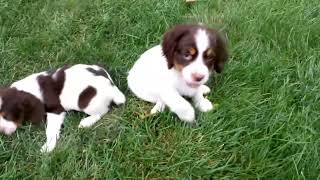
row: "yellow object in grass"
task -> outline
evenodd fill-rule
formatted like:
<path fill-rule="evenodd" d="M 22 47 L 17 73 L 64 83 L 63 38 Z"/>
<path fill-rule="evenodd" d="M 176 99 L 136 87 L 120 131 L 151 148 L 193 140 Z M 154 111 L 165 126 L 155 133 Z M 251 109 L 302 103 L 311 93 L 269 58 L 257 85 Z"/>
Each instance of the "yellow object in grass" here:
<path fill-rule="evenodd" d="M 216 110 L 219 106 L 219 104 L 218 103 L 214 103 L 213 106 L 213 110 Z"/>

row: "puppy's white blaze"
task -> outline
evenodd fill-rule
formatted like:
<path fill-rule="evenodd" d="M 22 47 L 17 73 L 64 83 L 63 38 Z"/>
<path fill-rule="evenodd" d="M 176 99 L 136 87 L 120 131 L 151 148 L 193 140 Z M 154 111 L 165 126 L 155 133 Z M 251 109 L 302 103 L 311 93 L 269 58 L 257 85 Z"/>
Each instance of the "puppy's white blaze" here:
<path fill-rule="evenodd" d="M 197 66 L 195 70 L 199 72 L 195 72 L 198 73 L 206 74 L 207 72 L 207 68 L 204 63 L 203 58 L 203 53 L 208 49 L 209 45 L 209 39 L 206 31 L 199 29 L 196 34 L 195 36 L 196 44 L 198 51 L 198 55 L 194 63 L 194 64 L 198 64 L 195 66 Z"/>
<path fill-rule="evenodd" d="M 204 64 L 203 57 L 203 53 L 208 49 L 209 45 L 209 39 L 207 34 L 205 30 L 199 29 L 195 35 L 196 46 L 197 46 L 198 51 L 198 55 L 196 58 L 196 60 L 184 68 L 184 69 L 182 73 L 185 80 L 190 83 L 191 82 L 193 82 L 192 78 L 192 74 L 194 73 L 201 74 L 205 76 L 203 79 L 200 83 L 201 84 L 205 83 L 208 80 L 209 76 L 209 71 L 208 67 Z"/>
<path fill-rule="evenodd" d="M 198 56 L 203 54 L 203 53 L 209 46 L 209 39 L 206 31 L 205 31 L 201 29 L 199 29 L 195 35 L 196 44 L 198 51 Z"/>
<path fill-rule="evenodd" d="M 16 131 L 17 127 L 17 126 L 14 122 L 10 121 L 7 120 L 1 117 L 0 118 L 0 131 L 7 135 L 11 135 L 12 133 Z"/>

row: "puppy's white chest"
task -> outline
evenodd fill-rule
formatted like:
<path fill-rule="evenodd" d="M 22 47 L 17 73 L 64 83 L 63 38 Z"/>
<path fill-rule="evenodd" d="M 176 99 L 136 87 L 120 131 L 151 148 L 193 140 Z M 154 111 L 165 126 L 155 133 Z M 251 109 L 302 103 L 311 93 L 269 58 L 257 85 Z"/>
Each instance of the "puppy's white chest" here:
<path fill-rule="evenodd" d="M 192 97 L 196 95 L 198 88 L 192 88 L 186 85 L 187 84 L 182 81 L 179 81 L 174 84 L 176 84 L 176 88 L 180 95 L 181 94 L 183 96 Z"/>

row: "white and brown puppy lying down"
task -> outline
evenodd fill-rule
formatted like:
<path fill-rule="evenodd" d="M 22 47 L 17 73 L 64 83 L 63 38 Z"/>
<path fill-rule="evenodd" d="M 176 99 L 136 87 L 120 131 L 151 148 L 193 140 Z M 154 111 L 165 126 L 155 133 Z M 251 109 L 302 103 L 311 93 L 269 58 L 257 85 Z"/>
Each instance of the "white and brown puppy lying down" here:
<path fill-rule="evenodd" d="M 89 127 L 99 120 L 109 109 L 109 105 L 113 102 L 118 105 L 125 102 L 125 97 L 121 91 L 116 87 L 107 71 L 101 67 L 94 65 L 77 64 L 73 66 L 66 66 L 58 69 L 52 72 L 44 72 L 33 74 L 21 80 L 14 83 L 8 88 L 0 89 L 0 131 L 5 134 L 10 135 L 25 121 L 29 121 L 35 124 L 46 120 L 46 142 L 42 147 L 41 152 L 49 152 L 53 150 L 59 137 L 61 126 L 65 117 L 65 112 L 69 110 L 74 110 L 83 112 L 90 115 L 80 121 L 79 127 Z"/>
<path fill-rule="evenodd" d="M 228 56 L 225 42 L 217 31 L 200 25 L 177 25 L 167 32 L 164 36 L 162 44 L 154 47 L 144 52 L 131 69 L 127 78 L 129 87 L 135 95 L 144 100 L 149 102 L 156 103 L 150 113 L 162 112 L 167 105 L 181 120 L 188 122 L 194 122 L 195 118 L 195 113 L 194 109 L 188 101 L 182 96 L 191 97 L 195 105 L 200 111 L 205 112 L 211 110 L 213 107 L 212 103 L 204 97 L 204 94 L 209 93 L 210 89 L 204 84 L 208 81 L 210 74 L 214 71 L 220 73 L 223 69 Z"/>

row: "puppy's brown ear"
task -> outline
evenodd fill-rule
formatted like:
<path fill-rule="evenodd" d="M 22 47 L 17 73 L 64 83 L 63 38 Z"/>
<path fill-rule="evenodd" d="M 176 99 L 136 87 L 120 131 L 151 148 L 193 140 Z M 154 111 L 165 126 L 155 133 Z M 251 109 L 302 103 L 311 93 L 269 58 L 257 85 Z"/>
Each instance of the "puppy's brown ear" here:
<path fill-rule="evenodd" d="M 168 63 L 168 68 L 171 69 L 174 65 L 174 57 L 176 49 L 177 46 L 180 39 L 189 31 L 190 27 L 189 25 L 178 25 L 174 27 L 164 34 L 162 45 L 163 54 L 166 58 Z"/>
<path fill-rule="evenodd" d="M 40 123 L 40 122 L 44 121 L 45 113 L 45 109 L 43 103 L 38 99 L 34 96 L 30 94 L 22 92 L 20 95 L 23 100 L 23 104 L 22 102 L 23 107 L 24 117 L 27 119 L 24 119 L 36 124 Z"/>
<path fill-rule="evenodd" d="M 215 47 L 216 58 L 214 64 L 214 69 L 217 73 L 221 73 L 223 70 L 226 62 L 228 58 L 227 45 L 226 39 L 222 37 L 218 32 L 216 35 L 216 49 Z"/>
<path fill-rule="evenodd" d="M 4 94 L 8 88 L 0 87 L 0 96 L 3 96 Z"/>

